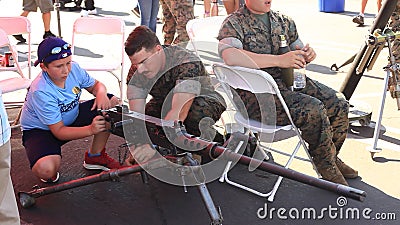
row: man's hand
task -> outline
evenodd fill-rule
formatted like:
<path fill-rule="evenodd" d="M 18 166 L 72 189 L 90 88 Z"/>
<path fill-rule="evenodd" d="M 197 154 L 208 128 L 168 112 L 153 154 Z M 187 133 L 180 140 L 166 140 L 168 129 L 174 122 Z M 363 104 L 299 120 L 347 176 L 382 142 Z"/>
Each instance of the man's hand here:
<path fill-rule="evenodd" d="M 295 51 L 290 51 L 282 55 L 278 55 L 277 57 L 280 57 L 279 62 L 279 67 L 284 68 L 295 68 L 297 69 L 304 68 L 306 64 L 306 59 L 305 61 L 306 54 L 307 53 L 302 50 L 293 50 Z"/>
<path fill-rule="evenodd" d="M 316 54 L 313 48 L 310 47 L 309 44 L 307 44 L 301 49 L 306 53 L 304 54 L 303 55 L 307 63 L 311 62 L 312 61 L 316 58 Z"/>
<path fill-rule="evenodd" d="M 131 152 L 135 161 L 141 163 L 145 162 L 149 160 L 155 155 L 156 151 L 150 144 L 143 144 L 145 145 L 136 146 L 133 150 L 133 147 L 131 147 Z"/>

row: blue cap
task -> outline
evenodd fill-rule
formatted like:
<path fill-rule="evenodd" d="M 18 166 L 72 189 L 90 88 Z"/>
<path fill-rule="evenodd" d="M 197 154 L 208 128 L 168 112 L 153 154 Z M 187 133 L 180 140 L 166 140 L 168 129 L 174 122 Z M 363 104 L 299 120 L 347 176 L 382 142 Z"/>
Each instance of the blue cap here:
<path fill-rule="evenodd" d="M 55 60 L 56 60 L 68 57 L 72 54 L 71 49 L 70 47 L 66 48 L 64 48 L 64 46 L 68 46 L 69 44 L 60 38 L 56 37 L 49 37 L 45 39 L 39 44 L 37 52 L 38 52 L 38 59 L 35 61 L 34 66 L 37 66 L 39 63 L 44 62 L 49 63 Z M 52 51 L 55 47 L 60 47 L 61 51 L 57 53 L 53 54 L 51 53 Z"/>

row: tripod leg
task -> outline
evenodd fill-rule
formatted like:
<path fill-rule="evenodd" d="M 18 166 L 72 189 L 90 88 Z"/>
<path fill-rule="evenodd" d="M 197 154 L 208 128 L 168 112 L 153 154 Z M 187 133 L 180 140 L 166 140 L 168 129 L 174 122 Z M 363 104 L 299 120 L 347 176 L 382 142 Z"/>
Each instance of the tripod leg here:
<path fill-rule="evenodd" d="M 221 211 L 217 209 L 208 190 L 208 189 L 204 183 L 200 183 L 197 187 L 211 219 L 211 225 L 218 225 L 222 224 L 223 218 L 222 219 Z M 197 166 L 200 164 L 195 160 L 193 159 L 191 154 L 187 153 L 185 157 L 188 161 L 191 166 Z"/>
<path fill-rule="evenodd" d="M 205 184 L 201 184 L 197 186 L 207 210 L 210 216 L 212 222 L 210 223 L 213 225 L 222 224 L 223 219 L 221 213 L 219 209 L 218 211 Z"/>
<path fill-rule="evenodd" d="M 384 108 L 385 101 L 388 84 L 388 79 L 390 75 L 390 72 L 388 68 L 387 70 L 387 74 L 384 79 L 384 85 L 383 94 L 381 100 L 378 117 L 376 122 L 374 131 L 373 140 L 374 140 L 372 148 L 368 148 L 372 155 L 377 152 L 379 152 L 383 149 L 378 148 L 377 145 L 378 140 L 381 127 L 382 116 Z"/>

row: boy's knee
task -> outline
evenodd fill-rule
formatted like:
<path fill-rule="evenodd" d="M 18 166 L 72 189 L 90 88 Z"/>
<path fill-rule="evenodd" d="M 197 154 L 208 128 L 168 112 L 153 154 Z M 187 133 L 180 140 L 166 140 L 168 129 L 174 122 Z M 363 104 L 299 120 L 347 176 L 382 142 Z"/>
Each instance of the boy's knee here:
<path fill-rule="evenodd" d="M 38 160 L 32 168 L 32 172 L 37 176 L 41 178 L 50 178 L 55 176 L 58 171 L 60 163 L 58 158 L 60 157 L 58 156 L 47 156 Z"/>

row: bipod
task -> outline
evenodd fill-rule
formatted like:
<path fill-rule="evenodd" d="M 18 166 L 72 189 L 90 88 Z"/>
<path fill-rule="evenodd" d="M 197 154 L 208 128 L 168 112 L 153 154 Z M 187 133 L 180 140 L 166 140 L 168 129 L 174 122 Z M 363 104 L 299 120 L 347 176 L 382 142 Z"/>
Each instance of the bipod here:
<path fill-rule="evenodd" d="M 379 109 L 379 113 L 377 119 L 374 130 L 373 143 L 372 147 L 367 147 L 371 154 L 372 159 L 375 153 L 382 151 L 382 149 L 377 147 L 377 144 L 381 127 L 381 124 L 384 107 L 386 95 L 386 91 L 390 90 L 392 97 L 397 99 L 398 110 L 400 110 L 400 78 L 399 74 L 400 68 L 399 64 L 397 64 L 394 56 L 392 50 L 392 42 L 400 39 L 400 32 L 396 32 L 394 33 L 391 29 L 387 28 L 384 32 L 377 32 L 371 39 L 373 40 L 372 43 L 379 42 L 386 43 L 389 53 L 389 65 L 384 68 L 386 72 L 386 76 L 384 78 L 383 92 Z M 391 87 L 389 89 L 389 83 Z"/>
<path fill-rule="evenodd" d="M 336 63 L 335 63 L 329 68 L 333 71 L 337 71 L 341 68 L 353 62 L 357 54 L 355 54 L 351 57 L 341 65 L 338 67 Z"/>

